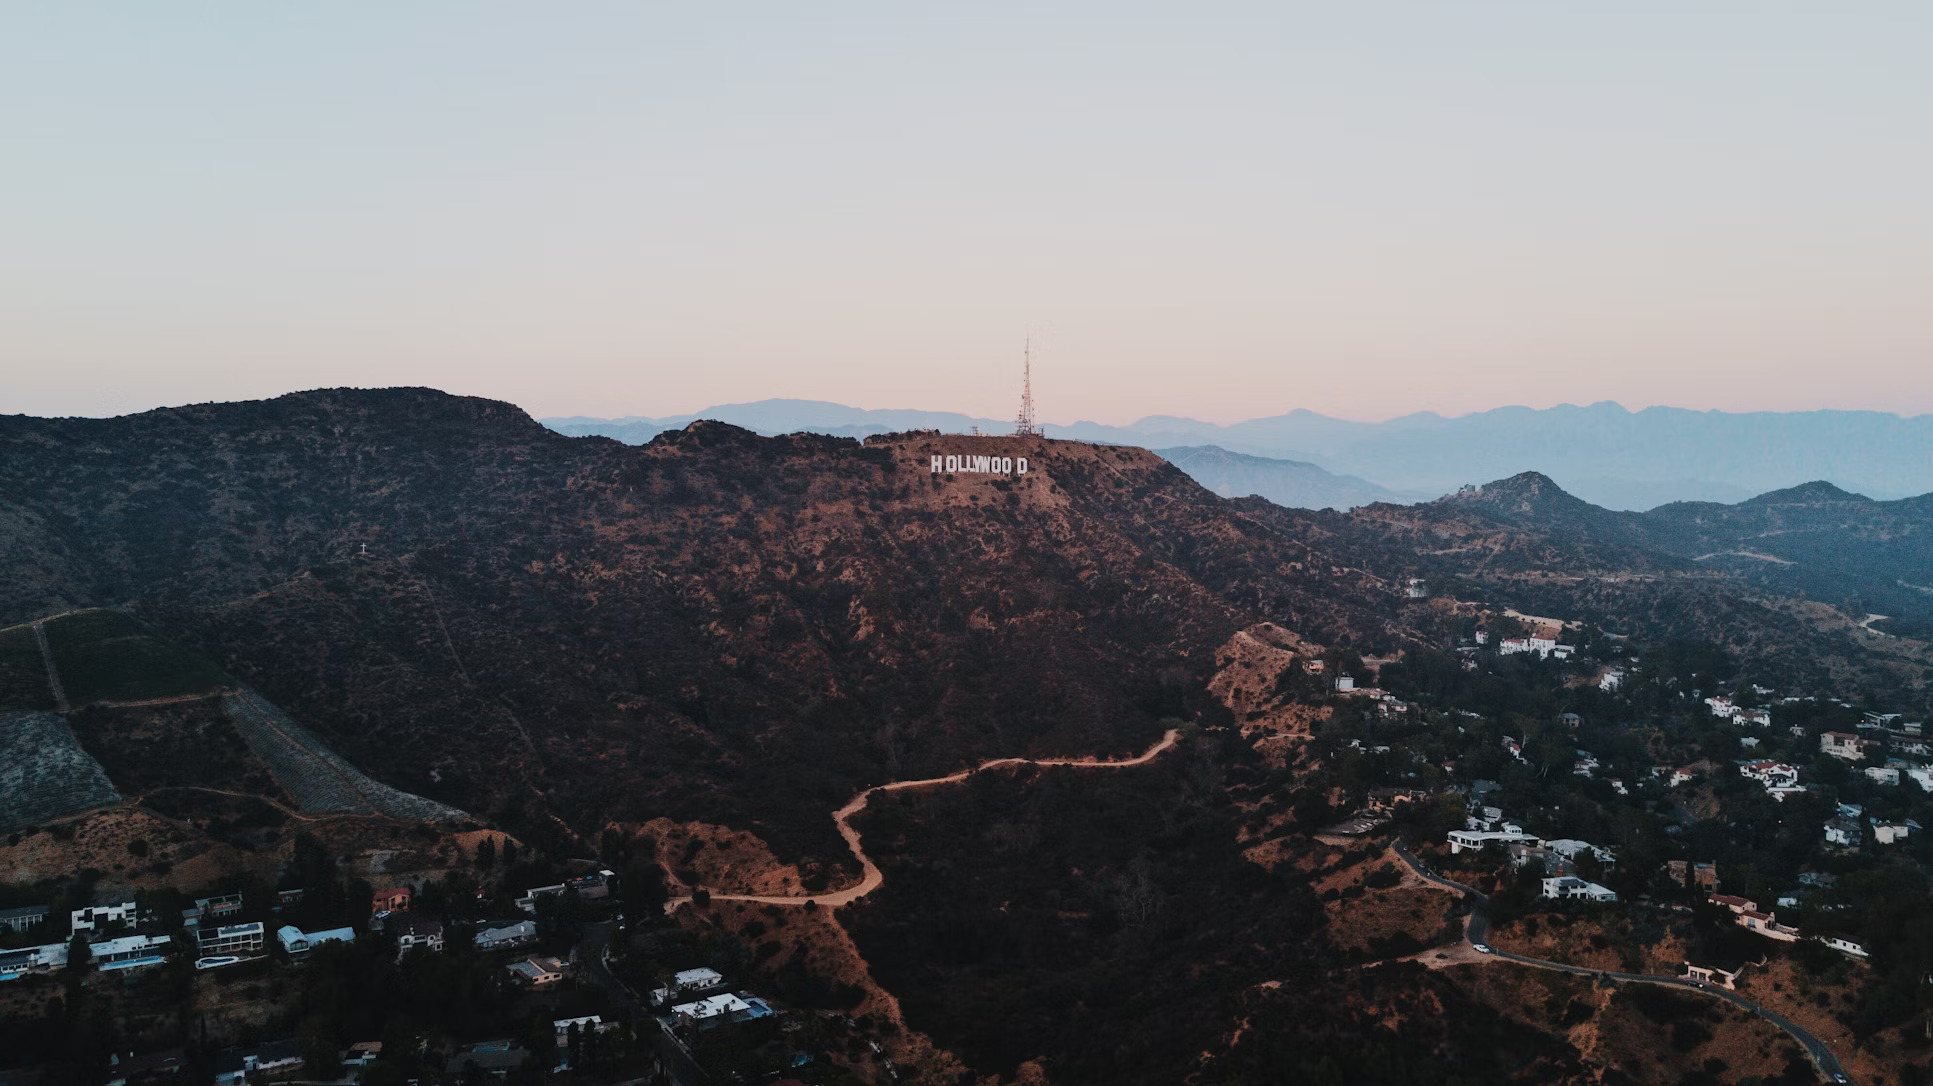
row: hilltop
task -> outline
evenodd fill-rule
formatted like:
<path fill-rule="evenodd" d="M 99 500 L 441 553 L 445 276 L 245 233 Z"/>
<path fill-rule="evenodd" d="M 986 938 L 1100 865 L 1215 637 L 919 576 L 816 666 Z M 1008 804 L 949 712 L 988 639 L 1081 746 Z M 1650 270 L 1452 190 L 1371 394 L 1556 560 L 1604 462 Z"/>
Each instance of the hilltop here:
<path fill-rule="evenodd" d="M 1014 753 L 1115 753 L 1146 746 L 1169 718 L 1195 714 L 1214 645 L 1262 617 L 1293 623 L 1313 637 L 1391 650 L 1409 637 L 1392 585 L 1364 572 L 1339 576 L 1327 559 L 1209 493 L 1151 452 L 1067 441 L 906 433 L 855 440 L 803 434 L 770 438 L 705 420 L 638 445 L 556 434 L 511 406 L 419 389 L 316 391 L 255 403 L 199 406 L 107 420 L 0 419 L 0 485 L 15 577 L 0 587 L 0 616 L 11 622 L 81 605 L 123 607 L 201 651 L 388 784 L 538 834 L 662 816 L 760 827 L 786 859 L 845 860 L 824 812 L 863 785 Z M 1026 457 L 1027 474 L 933 474 L 933 454 Z"/>

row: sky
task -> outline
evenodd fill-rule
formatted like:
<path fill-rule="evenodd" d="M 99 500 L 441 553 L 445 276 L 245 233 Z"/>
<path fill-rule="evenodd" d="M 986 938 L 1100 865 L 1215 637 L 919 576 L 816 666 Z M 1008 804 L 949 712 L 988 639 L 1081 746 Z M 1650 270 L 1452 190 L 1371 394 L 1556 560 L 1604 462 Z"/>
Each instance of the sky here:
<path fill-rule="evenodd" d="M 0 413 L 99 415 L 329 386 L 425 385 L 513 401 L 536 415 L 662 415 L 775 396 L 1012 416 L 1027 336 L 1042 419 L 1124 422 L 1153 413 L 1229 421 L 1305 408 L 1356 419 L 1598 400 L 1737 410 L 1848 408 L 1933 413 L 1932 4 L 1736 2 L 882 4 L 73 3 L 8 6 L 0 42 Z"/>

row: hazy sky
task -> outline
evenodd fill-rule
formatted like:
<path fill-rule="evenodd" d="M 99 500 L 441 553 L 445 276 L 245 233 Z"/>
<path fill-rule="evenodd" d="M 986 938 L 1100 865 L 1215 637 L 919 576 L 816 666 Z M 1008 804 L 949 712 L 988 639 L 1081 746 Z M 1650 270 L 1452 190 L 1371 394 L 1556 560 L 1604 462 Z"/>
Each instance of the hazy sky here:
<path fill-rule="evenodd" d="M 1933 412 L 1933 5 L 1736 2 L 1233 4 L 288 4 L 11 3 L 0 16 L 0 412 L 99 414 L 321 386 L 419 384 L 516 401 L 536 414 L 661 415 L 776 395 L 1011 416 L 1023 335 L 1033 334 L 1041 415 L 1055 422 L 1175 413 L 1225 421 L 1305 407 L 1355 418 L 1598 400 L 1735 409 L 1841 407 Z"/>

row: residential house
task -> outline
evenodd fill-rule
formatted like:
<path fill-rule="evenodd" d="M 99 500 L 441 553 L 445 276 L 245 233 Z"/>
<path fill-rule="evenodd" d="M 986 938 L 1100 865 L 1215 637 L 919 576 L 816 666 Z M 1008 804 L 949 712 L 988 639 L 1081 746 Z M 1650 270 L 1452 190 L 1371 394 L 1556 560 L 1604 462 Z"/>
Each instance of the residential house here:
<path fill-rule="evenodd" d="M 1507 846 L 1517 844 L 1542 845 L 1541 839 L 1534 835 L 1509 830 L 1487 831 L 1458 830 L 1449 832 L 1447 839 L 1453 855 L 1468 850 L 1480 850 L 1489 845 Z"/>
<path fill-rule="evenodd" d="M 1871 822 L 1876 842 L 1883 845 L 1892 844 L 1907 838 L 1914 827 L 1910 822 L 1895 822 L 1873 819 Z"/>
<path fill-rule="evenodd" d="M 1767 710 L 1757 709 L 1740 709 L 1732 716 L 1733 722 L 1742 725 L 1758 727 L 1769 727 L 1772 722 L 1771 714 Z"/>
<path fill-rule="evenodd" d="M 286 925 L 278 929 L 277 940 L 285 954 L 293 960 L 300 960 L 317 947 L 331 942 L 353 943 L 357 935 L 356 930 L 348 926 L 306 933 L 293 926 Z"/>
<path fill-rule="evenodd" d="M 1542 882 L 1542 896 L 1547 899 L 1582 899 L 1598 902 L 1614 902 L 1618 900 L 1617 894 L 1607 887 L 1572 876 L 1546 877 Z"/>
<path fill-rule="evenodd" d="M 413 888 L 405 886 L 375 892 L 373 896 L 370 910 L 372 915 L 387 912 L 407 911 L 412 907 L 413 897 Z"/>
<path fill-rule="evenodd" d="M 262 951 L 265 945 L 265 927 L 260 921 L 246 924 L 224 926 L 213 928 L 198 928 L 194 933 L 199 957 L 209 957 Z"/>
<path fill-rule="evenodd" d="M 686 993 L 699 992 L 722 986 L 725 982 L 721 974 L 711 968 L 698 968 L 678 972 L 666 986 L 653 990 L 651 996 L 652 1003 L 661 1004 Z"/>
<path fill-rule="evenodd" d="M 244 906 L 243 894 L 238 893 L 196 899 L 195 906 L 199 919 L 210 920 L 222 920 L 238 916 L 242 913 Z"/>
<path fill-rule="evenodd" d="M 293 1038 L 246 1048 L 236 1047 L 223 1050 L 216 1060 L 214 1081 L 219 1086 L 239 1086 L 257 1077 L 272 1078 L 291 1076 L 302 1068 L 303 1062 L 298 1042 Z"/>
<path fill-rule="evenodd" d="M 1761 912 L 1756 910 L 1747 910 L 1736 914 L 1736 922 L 1748 930 L 1760 935 L 1777 941 L 1794 942 L 1799 939 L 1799 929 L 1778 923 L 1774 914 Z"/>
<path fill-rule="evenodd" d="M 1334 682 L 1334 687 L 1337 692 L 1348 692 L 1356 690 L 1356 686 L 1354 676 L 1343 674 L 1337 676 Z"/>
<path fill-rule="evenodd" d="M 672 1015 L 682 1024 L 694 1026 L 699 1029 L 710 1029 L 728 1022 L 743 1021 L 753 1017 L 751 1005 L 739 996 L 729 993 L 721 993 L 688 1003 L 677 1005 L 672 1008 Z"/>
<path fill-rule="evenodd" d="M 606 869 L 600 869 L 595 873 L 567 880 L 566 887 L 581 899 L 592 900 L 608 897 L 611 882 L 616 877 L 613 871 Z"/>
<path fill-rule="evenodd" d="M 442 920 L 432 917 L 410 913 L 390 916 L 384 930 L 394 938 L 400 954 L 419 947 L 432 952 L 440 952 L 444 947 L 444 924 Z"/>
<path fill-rule="evenodd" d="M 553 1020 L 556 1046 L 560 1051 L 567 1050 L 571 1031 L 574 1027 L 580 1037 L 592 1033 L 604 1033 L 616 1028 L 617 1022 L 605 1023 L 600 1015 L 590 1015 L 577 1017 Z"/>
<path fill-rule="evenodd" d="M 546 956 L 534 956 L 509 964 L 506 968 L 514 979 L 535 987 L 549 987 L 568 976 L 570 966 L 560 958 Z"/>
<path fill-rule="evenodd" d="M 45 923 L 49 915 L 49 906 L 29 906 L 0 910 L 0 927 L 18 933 L 23 933 L 41 924 Z"/>
<path fill-rule="evenodd" d="M 1864 775 L 1879 784 L 1887 786 L 1897 786 L 1900 781 L 1900 769 L 1896 766 L 1873 766 L 1864 768 Z"/>
<path fill-rule="evenodd" d="M 1508 848 L 1513 868 L 1520 870 L 1536 862 L 1546 876 L 1570 875 L 1576 873 L 1569 858 L 1550 849 L 1524 844 L 1513 844 Z"/>
<path fill-rule="evenodd" d="M 1832 731 L 1821 733 L 1819 740 L 1820 752 L 1849 761 L 1857 761 L 1864 757 L 1867 750 L 1876 745 L 1873 741 L 1864 739 L 1854 734 Z"/>
<path fill-rule="evenodd" d="M 1607 867 L 1615 865 L 1615 855 L 1611 850 L 1577 839 L 1559 839 L 1546 842 L 1546 847 L 1575 862 L 1581 854 L 1588 852 L 1601 864 Z"/>
<path fill-rule="evenodd" d="M 1708 892 L 1715 891 L 1718 884 L 1718 874 L 1714 863 L 1695 863 L 1692 870 L 1693 879 L 1697 887 Z"/>
<path fill-rule="evenodd" d="M 96 942 L 92 948 L 93 960 L 101 971 L 129 970 L 162 963 L 173 941 L 168 935 L 130 935 Z"/>
<path fill-rule="evenodd" d="M 1733 971 L 1711 966 L 1698 966 L 1688 960 L 1685 963 L 1686 971 L 1682 976 L 1690 982 L 1703 985 L 1710 984 L 1729 990 L 1735 990 L 1735 983 L 1742 970 Z"/>
<path fill-rule="evenodd" d="M 1689 866 L 1688 861 L 1676 859 L 1666 861 L 1665 870 L 1668 878 L 1677 886 L 1685 888 L 1688 884 L 1688 874 Z"/>
<path fill-rule="evenodd" d="M 547 886 L 530 888 L 521 896 L 515 900 L 516 906 L 524 911 L 535 914 L 537 902 L 544 897 L 563 894 L 568 886 L 563 883 Z"/>
<path fill-rule="evenodd" d="M 1720 695 L 1704 698 L 1704 703 L 1708 706 L 1712 715 L 1721 718 L 1729 718 L 1735 715 L 1739 710 L 1730 696 Z"/>
<path fill-rule="evenodd" d="M 137 914 L 137 904 L 131 901 L 118 904 L 85 907 L 71 911 L 71 930 L 76 933 L 89 933 L 90 939 L 108 924 L 131 925 Z"/>
<path fill-rule="evenodd" d="M 62 942 L 37 946 L 0 951 L 0 980 L 13 979 L 29 974 L 40 974 L 53 972 L 66 967 L 68 961 L 69 943 Z"/>
<path fill-rule="evenodd" d="M 1832 948 L 1853 957 L 1866 960 L 1871 955 L 1862 944 L 1846 938 L 1837 936 L 1820 937 L 1819 941 Z"/>
<path fill-rule="evenodd" d="M 1855 847 L 1861 842 L 1861 831 L 1856 821 L 1842 817 L 1835 817 L 1824 824 L 1824 840 L 1829 845 L 1840 847 Z"/>
<path fill-rule="evenodd" d="M 1601 690 L 1612 691 L 1621 687 L 1625 679 L 1625 672 L 1618 668 L 1608 668 L 1599 676 L 1598 685 Z"/>
<path fill-rule="evenodd" d="M 536 925 L 534 921 L 526 920 L 509 925 L 483 929 L 475 936 L 475 946 L 480 950 L 494 950 L 524 945 L 535 941 L 537 937 Z"/>

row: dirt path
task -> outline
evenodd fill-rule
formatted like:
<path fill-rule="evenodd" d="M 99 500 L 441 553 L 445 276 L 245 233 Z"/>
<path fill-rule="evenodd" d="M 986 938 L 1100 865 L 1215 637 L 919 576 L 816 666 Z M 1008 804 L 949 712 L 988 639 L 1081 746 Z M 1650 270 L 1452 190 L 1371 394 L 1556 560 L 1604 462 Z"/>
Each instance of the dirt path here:
<path fill-rule="evenodd" d="M 43 659 L 51 691 L 55 700 L 57 712 L 64 715 L 72 711 L 58 672 L 46 633 L 44 629 L 43 621 L 36 621 L 31 624 L 32 631 Z"/>
<path fill-rule="evenodd" d="M 859 882 L 847 888 L 826 893 L 778 896 L 711 894 L 711 900 L 801 906 L 810 901 L 826 907 L 844 906 L 865 896 L 883 884 L 883 874 L 863 848 L 859 831 L 851 823 L 851 819 L 865 808 L 874 793 L 929 787 L 964 781 L 974 772 L 1002 767 L 1029 764 L 1044 767 L 1063 766 L 1079 768 L 1123 768 L 1147 763 L 1174 746 L 1179 738 L 1178 729 L 1169 729 L 1160 741 L 1138 756 L 1122 760 L 1108 760 L 1093 758 L 1069 759 L 1039 759 L 1012 757 L 989 760 L 974 768 L 935 778 L 887 783 L 863 791 L 834 814 L 835 823 L 854 855 L 862 862 L 862 876 Z M 667 915 L 693 899 L 686 896 L 670 899 L 664 907 Z"/>

